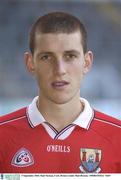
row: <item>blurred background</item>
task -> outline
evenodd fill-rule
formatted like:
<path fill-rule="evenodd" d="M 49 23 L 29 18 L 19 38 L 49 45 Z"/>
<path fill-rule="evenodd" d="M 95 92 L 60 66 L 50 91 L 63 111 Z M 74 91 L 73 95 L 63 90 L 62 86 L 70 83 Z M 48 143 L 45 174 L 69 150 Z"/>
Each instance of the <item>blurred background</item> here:
<path fill-rule="evenodd" d="M 81 96 L 89 100 L 92 106 L 97 109 L 117 118 L 121 119 L 121 0 L 0 0 L 0 116 L 10 112 L 27 105 L 32 101 L 33 97 L 37 95 L 37 86 L 35 80 L 30 76 L 26 70 L 24 63 L 24 52 L 28 50 L 28 33 L 31 26 L 39 16 L 52 11 L 65 11 L 73 14 L 82 20 L 86 27 L 88 34 L 88 48 L 92 50 L 94 54 L 94 62 L 93 67 L 90 73 L 86 76 L 84 80 L 82 89 Z"/>

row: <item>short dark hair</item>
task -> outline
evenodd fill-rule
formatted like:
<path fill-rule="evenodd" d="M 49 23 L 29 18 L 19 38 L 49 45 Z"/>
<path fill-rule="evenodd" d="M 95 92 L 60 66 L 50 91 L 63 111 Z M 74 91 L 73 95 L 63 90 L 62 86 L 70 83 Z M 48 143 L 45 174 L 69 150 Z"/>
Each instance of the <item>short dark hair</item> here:
<path fill-rule="evenodd" d="M 85 28 L 82 22 L 76 17 L 70 14 L 63 12 L 52 12 L 47 14 L 43 16 L 42 16 L 33 24 L 29 34 L 29 47 L 32 54 L 34 53 L 35 43 L 35 38 L 37 33 L 72 33 L 76 31 L 80 31 L 80 32 L 82 36 L 82 44 L 84 53 L 86 53 L 87 49 L 87 33 Z"/>

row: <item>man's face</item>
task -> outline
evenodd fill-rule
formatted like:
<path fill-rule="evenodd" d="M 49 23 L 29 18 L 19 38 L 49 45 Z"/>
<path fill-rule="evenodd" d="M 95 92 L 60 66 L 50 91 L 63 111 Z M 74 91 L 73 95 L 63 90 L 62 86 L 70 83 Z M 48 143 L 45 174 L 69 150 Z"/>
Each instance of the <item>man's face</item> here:
<path fill-rule="evenodd" d="M 75 98 L 80 96 L 80 87 L 83 77 L 84 74 L 87 73 L 91 66 L 92 62 L 92 52 L 87 52 L 84 56 L 84 54 L 81 42 L 81 35 L 79 31 L 72 33 L 68 34 L 64 33 L 54 34 L 51 33 L 47 34 L 40 34 L 36 35 L 35 44 L 35 48 L 33 56 L 29 54 L 26 59 L 26 63 L 29 70 L 30 71 L 34 74 L 37 80 L 39 87 L 40 98 L 43 98 L 44 100 L 51 101 L 58 104 L 63 104 Z"/>

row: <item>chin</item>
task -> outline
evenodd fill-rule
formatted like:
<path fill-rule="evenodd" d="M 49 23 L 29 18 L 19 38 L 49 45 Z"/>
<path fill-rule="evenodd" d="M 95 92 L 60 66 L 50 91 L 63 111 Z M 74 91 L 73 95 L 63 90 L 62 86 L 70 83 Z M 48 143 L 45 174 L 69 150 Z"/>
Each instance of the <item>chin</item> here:
<path fill-rule="evenodd" d="M 61 98 L 57 97 L 59 98 L 54 98 L 50 100 L 52 101 L 56 104 L 60 105 L 65 104 L 71 101 L 73 97 L 59 97 Z"/>

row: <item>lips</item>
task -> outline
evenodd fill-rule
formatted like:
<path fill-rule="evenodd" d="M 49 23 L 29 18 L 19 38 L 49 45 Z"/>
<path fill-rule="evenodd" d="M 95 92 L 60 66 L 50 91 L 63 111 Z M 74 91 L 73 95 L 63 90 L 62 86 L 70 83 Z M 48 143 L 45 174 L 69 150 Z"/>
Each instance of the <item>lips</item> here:
<path fill-rule="evenodd" d="M 62 88 L 68 85 L 70 83 L 66 81 L 56 81 L 52 83 L 52 86 L 55 88 Z"/>

